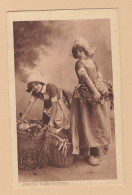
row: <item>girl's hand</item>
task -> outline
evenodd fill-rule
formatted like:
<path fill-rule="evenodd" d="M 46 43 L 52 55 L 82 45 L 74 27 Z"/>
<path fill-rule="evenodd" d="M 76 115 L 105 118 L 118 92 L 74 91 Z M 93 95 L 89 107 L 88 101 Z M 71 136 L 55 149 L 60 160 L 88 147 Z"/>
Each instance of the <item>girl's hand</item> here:
<path fill-rule="evenodd" d="M 20 116 L 18 120 L 17 118 L 17 122 L 19 123 L 23 123 L 25 119 L 24 120 L 21 116 L 21 119 Z"/>
<path fill-rule="evenodd" d="M 54 123 L 51 121 L 49 121 L 48 126 L 48 128 L 53 128 L 54 127 Z"/>
<path fill-rule="evenodd" d="M 23 121 L 24 120 L 20 119 L 16 121 L 18 121 L 18 123 L 23 123 Z"/>
<path fill-rule="evenodd" d="M 97 92 L 93 94 L 93 98 L 95 102 L 99 102 L 101 95 L 99 92 Z"/>

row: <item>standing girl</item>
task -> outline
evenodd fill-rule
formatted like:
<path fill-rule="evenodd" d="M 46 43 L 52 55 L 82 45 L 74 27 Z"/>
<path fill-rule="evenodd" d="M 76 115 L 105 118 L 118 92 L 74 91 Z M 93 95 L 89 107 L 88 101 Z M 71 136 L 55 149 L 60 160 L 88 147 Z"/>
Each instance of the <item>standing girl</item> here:
<path fill-rule="evenodd" d="M 22 115 L 21 120 L 22 121 L 25 119 L 32 108 L 33 104 L 35 103 L 38 98 L 40 99 L 44 102 L 44 106 L 42 118 L 44 124 L 48 124 L 48 128 L 63 128 L 68 129 L 70 124 L 69 121 L 70 123 L 70 113 L 68 97 L 64 91 L 57 87 L 53 84 L 47 83 L 49 84 L 45 84 L 45 82 L 41 74 L 37 71 L 32 71 L 32 72 L 27 78 L 27 92 L 31 92 L 31 96 L 29 102 Z"/>
<path fill-rule="evenodd" d="M 106 98 L 105 98 L 108 94 L 108 88 L 104 85 L 103 80 L 101 73 L 96 66 L 92 59 L 95 49 L 96 48 L 90 49 L 87 41 L 83 38 L 79 38 L 79 39 L 75 41 L 72 50 L 73 57 L 78 60 L 75 65 L 75 69 L 78 79 L 78 84 L 75 88 L 73 95 L 71 109 L 71 133 L 72 131 L 73 154 L 79 155 L 82 150 L 86 152 L 86 159 L 90 165 L 99 165 L 100 161 L 100 155 L 104 154 L 102 152 L 107 150 L 107 146 L 111 143 L 111 128 L 110 123 L 109 112 Z"/>

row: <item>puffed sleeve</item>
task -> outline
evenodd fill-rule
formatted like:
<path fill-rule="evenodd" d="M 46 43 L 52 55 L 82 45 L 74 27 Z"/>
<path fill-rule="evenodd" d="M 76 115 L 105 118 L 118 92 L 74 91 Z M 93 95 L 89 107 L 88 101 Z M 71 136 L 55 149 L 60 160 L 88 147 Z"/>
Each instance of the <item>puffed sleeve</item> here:
<path fill-rule="evenodd" d="M 96 71 L 99 71 L 99 68 L 95 60 L 93 61 L 96 68 Z"/>
<path fill-rule="evenodd" d="M 53 84 L 49 84 L 48 89 L 49 97 L 51 100 L 51 102 L 56 102 L 58 100 L 57 95 L 57 87 Z"/>
<path fill-rule="evenodd" d="M 101 80 L 103 79 L 103 78 L 102 74 L 98 66 L 97 65 L 97 64 L 94 60 L 95 68 L 96 66 L 97 78 Z"/>
<path fill-rule="evenodd" d="M 81 77 L 83 75 L 87 75 L 87 73 L 82 63 L 81 62 L 77 62 L 75 66 L 75 70 L 78 76 Z"/>

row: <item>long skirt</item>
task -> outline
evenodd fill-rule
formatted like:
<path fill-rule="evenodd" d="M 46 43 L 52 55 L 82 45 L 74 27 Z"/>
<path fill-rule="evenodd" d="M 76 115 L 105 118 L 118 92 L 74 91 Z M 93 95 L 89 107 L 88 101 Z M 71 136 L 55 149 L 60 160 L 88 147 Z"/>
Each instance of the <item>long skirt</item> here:
<path fill-rule="evenodd" d="M 79 98 L 73 98 L 71 106 L 71 131 L 72 135 L 73 151 L 72 153 L 77 155 L 81 152 L 80 151 L 81 148 L 85 148 L 89 149 L 93 147 L 97 147 L 107 145 L 112 142 L 111 141 L 111 129 L 109 113 L 107 102 L 105 100 L 103 105 L 99 104 L 93 105 L 91 104 L 87 101 L 83 101 Z"/>

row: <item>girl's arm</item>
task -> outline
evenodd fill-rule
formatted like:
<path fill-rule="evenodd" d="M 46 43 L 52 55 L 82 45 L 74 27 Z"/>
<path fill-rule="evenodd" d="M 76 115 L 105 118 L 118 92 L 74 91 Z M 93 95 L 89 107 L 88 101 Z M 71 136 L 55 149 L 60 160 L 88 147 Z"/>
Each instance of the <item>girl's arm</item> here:
<path fill-rule="evenodd" d="M 87 84 L 93 93 L 93 97 L 95 102 L 98 102 L 100 98 L 101 95 L 96 88 L 94 84 L 87 73 L 83 65 L 78 61 L 76 64 L 75 69 L 79 77 L 81 77 Z"/>
<path fill-rule="evenodd" d="M 23 121 L 26 117 L 32 108 L 32 107 L 34 103 L 35 102 L 29 102 L 23 113 L 21 118 L 20 121 Z"/>
<path fill-rule="evenodd" d="M 50 101 L 51 99 L 52 109 L 52 114 L 51 112 L 50 120 L 48 124 L 48 127 L 53 128 L 54 126 L 54 122 L 57 111 L 57 103 L 58 99 L 57 96 L 57 92 L 58 88 L 53 84 L 48 84 L 47 87 L 47 92 L 49 96 Z"/>
<path fill-rule="evenodd" d="M 24 111 L 20 120 L 21 121 L 22 121 L 26 118 L 33 106 L 36 101 L 37 98 L 33 96 L 31 96 L 30 100 L 27 106 Z"/>
<path fill-rule="evenodd" d="M 98 102 L 100 98 L 101 95 L 96 88 L 94 84 L 88 75 L 89 74 L 83 74 L 82 77 L 85 81 L 89 87 L 92 91 L 93 93 L 93 97 L 96 102 Z"/>
<path fill-rule="evenodd" d="M 57 111 L 57 101 L 53 102 L 52 103 L 52 111 L 50 120 L 48 124 L 48 127 L 53 128 L 54 126 L 54 119 L 56 115 Z"/>
<path fill-rule="evenodd" d="M 97 73 L 97 78 L 101 80 L 103 80 L 103 78 L 102 74 L 98 68 L 97 63 L 94 61 L 93 61 L 95 65 Z"/>

